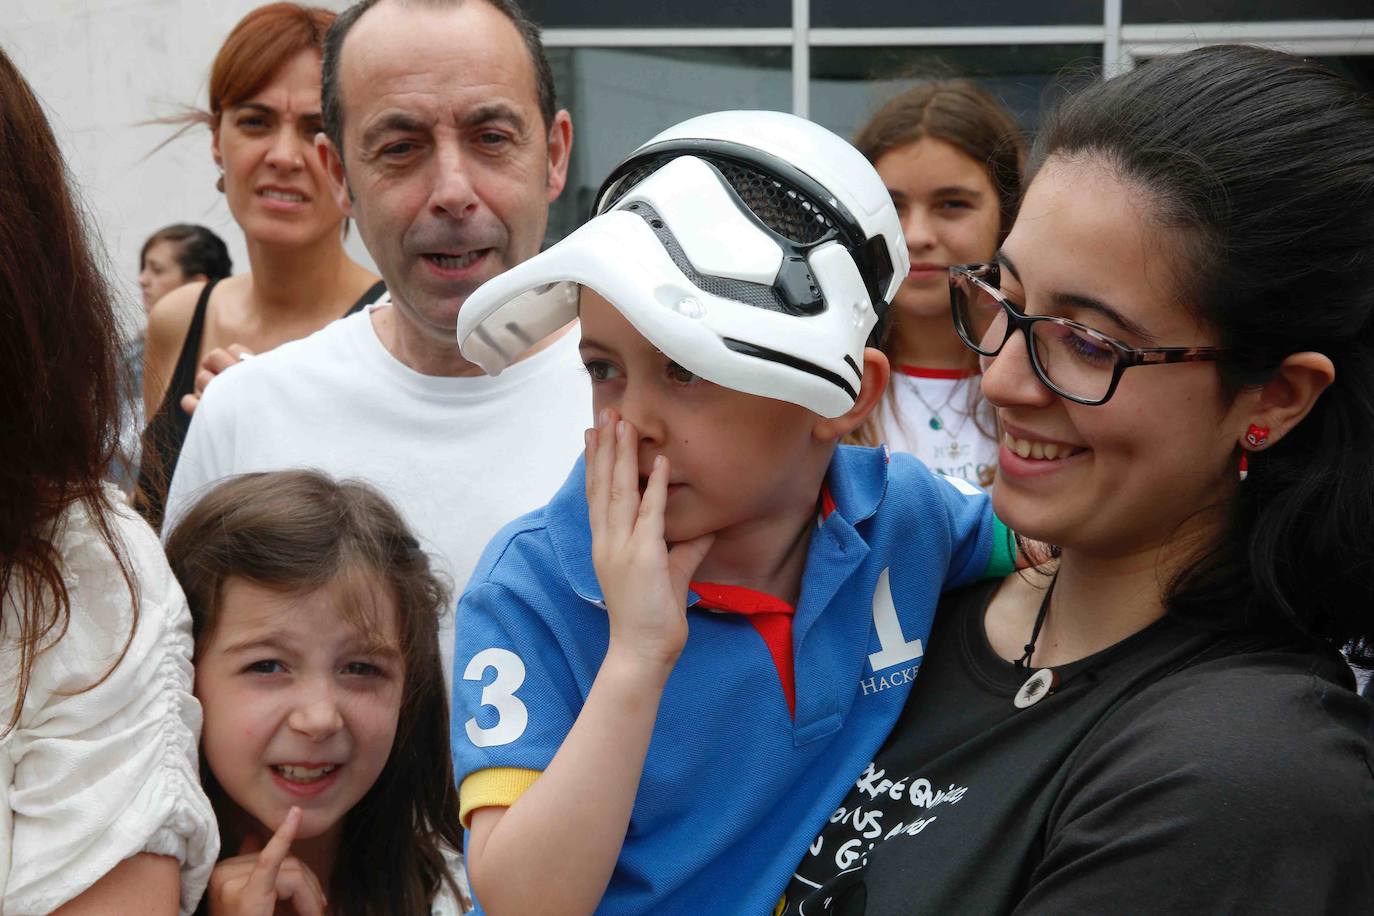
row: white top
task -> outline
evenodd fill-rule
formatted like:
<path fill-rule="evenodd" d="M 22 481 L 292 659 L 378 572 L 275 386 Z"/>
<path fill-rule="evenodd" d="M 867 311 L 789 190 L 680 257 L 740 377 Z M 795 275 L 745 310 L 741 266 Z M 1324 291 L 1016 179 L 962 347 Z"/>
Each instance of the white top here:
<path fill-rule="evenodd" d="M 965 480 L 984 489 L 990 487 L 995 473 L 998 445 L 996 439 L 980 430 L 978 420 L 991 431 L 994 417 L 977 418 L 970 415 L 970 401 L 980 383 L 979 376 L 940 370 L 929 370 L 907 366 L 896 366 L 891 381 L 895 411 L 885 397 L 878 412 L 883 438 L 891 450 L 911 452 L 935 472 Z"/>
<path fill-rule="evenodd" d="M 459 896 L 455 896 L 452 890 L 447 883 L 442 884 L 430 907 L 431 916 L 461 916 L 472 909 L 472 897 L 462 855 L 445 847 L 441 851 L 448 869 L 458 888 Z"/>
<path fill-rule="evenodd" d="M 192 640 L 188 607 L 151 529 L 128 509 L 118 507 L 109 522 L 123 545 L 138 591 L 138 621 L 123 658 L 119 658 L 133 623 L 130 594 L 120 569 L 83 506 L 76 505 L 62 518 L 55 538 L 71 603 L 70 627 L 56 643 L 49 643 L 36 659 L 17 725 L 0 739 L 0 911 L 7 916 L 46 913 L 81 894 L 123 860 L 143 852 L 173 856 L 182 863 L 181 912 L 192 913 L 201 896 L 218 853 L 219 838 L 211 806 L 201 788 L 197 770 L 201 707 L 192 694 Z M 13 638 L 18 626 L 13 594 L 3 598 L 5 642 L 0 643 L 0 713 L 7 719 L 16 697 L 19 650 Z"/>
<path fill-rule="evenodd" d="M 233 474 L 309 466 L 339 478 L 356 477 L 372 483 L 391 500 L 460 593 L 489 539 L 507 522 L 550 501 L 583 448 L 583 432 L 592 422 L 589 379 L 578 355 L 576 329 L 495 377 L 437 377 L 418 374 L 392 356 L 377 336 L 368 310 L 336 321 L 312 335 L 243 362 L 216 377 L 196 409 L 169 491 L 164 535 L 210 485 Z M 451 612 L 441 621 L 440 644 L 447 683 L 452 681 L 453 621 Z"/>

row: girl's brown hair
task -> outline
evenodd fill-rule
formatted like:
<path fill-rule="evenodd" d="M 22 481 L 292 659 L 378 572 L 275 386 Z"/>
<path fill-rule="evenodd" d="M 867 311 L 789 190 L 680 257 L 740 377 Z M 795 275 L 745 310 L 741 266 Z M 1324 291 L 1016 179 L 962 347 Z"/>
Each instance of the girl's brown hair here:
<path fill-rule="evenodd" d="M 941 80 L 922 83 L 885 102 L 856 134 L 853 145 L 873 164 L 885 154 L 927 138 L 945 141 L 984 167 L 998 198 L 1000 218 L 998 245 L 1004 240 L 1014 222 L 1022 190 L 1022 173 L 1025 157 L 1025 138 L 1009 112 L 993 97 L 970 80 Z M 878 410 L 848 439 L 860 445 L 876 445 L 882 440 L 880 413 L 895 412 L 894 391 L 890 385 Z M 972 389 L 968 411 L 982 431 L 992 422 L 976 384 Z M 882 348 L 889 359 L 893 359 L 891 330 L 898 316 L 893 316 Z M 970 350 L 970 364 L 975 358 Z"/>
<path fill-rule="evenodd" d="M 376 782 L 344 820 L 339 856 L 328 882 L 328 896 L 344 914 L 408 914 L 424 912 L 449 876 L 442 849 L 461 850 L 459 810 L 450 757 L 447 691 L 438 648 L 438 618 L 449 602 L 449 592 L 432 569 L 428 558 L 394 507 L 370 485 L 356 481 L 337 482 L 318 472 L 297 470 L 241 475 L 217 485 L 186 514 L 167 539 L 166 553 L 190 603 L 197 651 L 215 630 L 226 580 L 237 576 L 265 588 L 300 595 L 324 588 L 343 588 L 341 607 L 348 622 L 369 633 L 376 629 L 371 589 L 379 585 L 394 603 L 405 669 L 403 701 L 391 754 Z M 225 800 L 207 767 L 202 768 L 209 793 L 218 804 Z M 235 849 L 240 838 L 226 837 L 225 849 Z"/>
<path fill-rule="evenodd" d="M 65 166 L 50 126 L 32 90 L 4 52 L 0 50 L 0 391 L 0 494 L 0 598 L 16 612 L 0 617 L 0 638 L 19 650 L 15 703 L 0 718 L 2 735 L 17 723 L 37 655 L 43 646 L 63 637 L 70 621 L 71 599 L 63 575 L 58 539 L 61 515 L 71 506 L 81 503 L 108 546 L 129 587 L 133 611 L 130 639 L 138 617 L 138 596 L 129 564 L 108 520 L 113 509 L 102 483 L 117 445 L 120 392 L 117 359 L 119 337 L 109 289 L 92 254 L 81 210 L 71 191 Z M 18 625 L 14 632 L 5 632 L 7 622 Z"/>

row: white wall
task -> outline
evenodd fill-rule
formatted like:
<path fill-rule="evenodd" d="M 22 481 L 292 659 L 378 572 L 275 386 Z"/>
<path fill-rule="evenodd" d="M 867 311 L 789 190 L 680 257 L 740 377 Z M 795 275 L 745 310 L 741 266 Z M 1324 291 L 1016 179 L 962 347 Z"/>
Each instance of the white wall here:
<path fill-rule="evenodd" d="M 172 222 L 199 222 L 220 234 L 229 246 L 236 272 L 248 269 L 243 239 L 214 184 L 218 174 L 210 157 L 208 129 L 197 128 L 153 154 L 152 150 L 176 128 L 139 122 L 176 113 L 180 105 L 206 106 L 206 85 L 213 56 L 235 23 L 263 0 L 0 0 L 0 46 L 10 55 L 42 100 L 109 261 L 109 271 L 131 325 L 142 315 L 136 278 L 139 249 L 149 233 Z M 371 265 L 354 232 L 349 248 L 363 263 Z M 341 10 L 347 0 L 313 0 L 315 4 Z"/>

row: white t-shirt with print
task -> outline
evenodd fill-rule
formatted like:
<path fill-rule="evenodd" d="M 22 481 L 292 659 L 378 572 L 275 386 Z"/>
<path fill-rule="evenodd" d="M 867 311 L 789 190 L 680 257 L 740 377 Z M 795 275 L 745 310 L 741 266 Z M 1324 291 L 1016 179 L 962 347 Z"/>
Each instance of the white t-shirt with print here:
<path fill-rule="evenodd" d="M 973 372 L 925 369 L 911 366 L 895 366 L 891 381 L 893 398 L 885 398 L 878 412 L 883 438 L 891 450 L 910 452 L 937 473 L 962 479 L 985 489 L 991 485 L 996 467 L 998 444 L 991 434 L 993 419 L 989 411 L 983 418 L 970 415 L 971 399 L 978 395 L 979 376 Z M 979 421 L 989 434 L 979 428 Z"/>

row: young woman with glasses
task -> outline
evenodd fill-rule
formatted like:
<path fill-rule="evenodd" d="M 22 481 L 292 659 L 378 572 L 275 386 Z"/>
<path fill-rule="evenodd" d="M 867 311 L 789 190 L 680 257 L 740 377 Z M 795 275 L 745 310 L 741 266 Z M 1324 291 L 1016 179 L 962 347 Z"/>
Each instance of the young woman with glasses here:
<path fill-rule="evenodd" d="M 1374 103 L 1318 64 L 1268 50 L 1219 46 L 1156 61 L 1078 94 L 1045 128 L 1032 157 L 1031 180 L 1015 224 L 994 262 L 950 272 L 955 327 L 983 364 L 982 387 L 1004 431 L 993 498 L 998 515 L 1021 534 L 1056 546 L 1057 558 L 1036 571 L 952 594 L 944 602 L 902 720 L 811 845 L 786 893 L 786 914 L 1355 912 L 1374 900 L 1374 707 L 1357 696 L 1340 650 L 1367 664 L 1374 640 L 1374 282 Z"/>
<path fill-rule="evenodd" d="M 961 343 L 950 326 L 947 281 L 949 266 L 990 259 L 1010 229 L 1021 190 L 1020 173 L 1024 152 L 1022 134 L 1010 114 L 990 95 L 969 81 L 953 80 L 922 83 L 885 103 L 857 133 L 854 145 L 872 162 L 891 194 L 901 219 L 911 264 L 907 277 L 891 304 L 892 316 L 883 348 L 895 370 L 880 407 L 849 440 L 859 445 L 887 444 L 891 449 L 911 452 L 935 470 L 987 488 L 995 475 L 997 444 L 993 416 L 979 390 L 977 357 Z"/>

